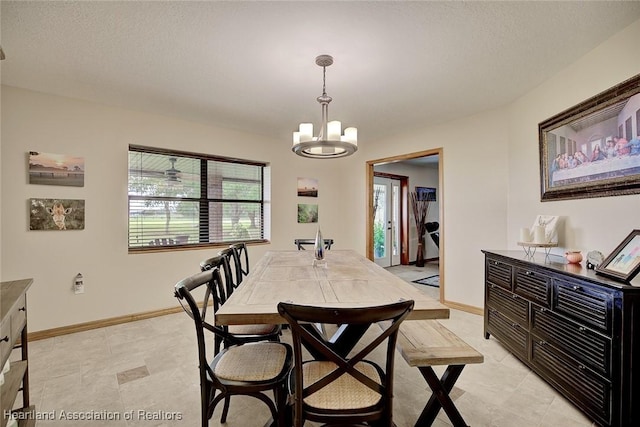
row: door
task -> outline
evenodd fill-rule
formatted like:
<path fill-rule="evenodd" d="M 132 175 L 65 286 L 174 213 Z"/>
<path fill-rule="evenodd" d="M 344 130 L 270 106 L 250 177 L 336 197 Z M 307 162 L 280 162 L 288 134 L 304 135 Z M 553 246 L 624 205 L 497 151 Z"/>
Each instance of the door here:
<path fill-rule="evenodd" d="M 400 184 L 400 180 L 383 177 L 374 177 L 373 196 L 374 215 L 373 228 L 373 245 L 374 261 L 379 265 L 383 267 L 387 267 L 400 264 Z"/>

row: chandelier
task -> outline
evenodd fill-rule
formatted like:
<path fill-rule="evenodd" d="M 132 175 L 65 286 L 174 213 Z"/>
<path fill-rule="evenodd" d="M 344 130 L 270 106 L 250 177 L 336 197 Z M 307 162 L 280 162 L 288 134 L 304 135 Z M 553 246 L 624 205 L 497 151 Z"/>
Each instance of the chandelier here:
<path fill-rule="evenodd" d="M 293 144 L 292 151 L 303 157 L 324 159 L 329 158 L 336 158 L 349 156 L 357 151 L 357 128 L 353 127 L 347 127 L 342 135 L 341 121 L 328 121 L 328 106 L 332 99 L 326 92 L 326 68 L 334 63 L 331 55 L 320 55 L 315 59 L 316 65 L 323 67 L 323 94 L 316 99 L 321 104 L 322 114 L 322 121 L 318 136 L 313 136 L 313 123 L 301 123 L 299 126 L 299 131 L 293 132 Z"/>

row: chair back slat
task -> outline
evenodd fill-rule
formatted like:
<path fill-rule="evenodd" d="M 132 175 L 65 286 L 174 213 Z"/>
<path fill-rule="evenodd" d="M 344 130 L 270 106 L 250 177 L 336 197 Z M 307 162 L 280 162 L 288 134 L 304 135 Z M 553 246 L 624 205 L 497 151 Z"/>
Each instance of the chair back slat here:
<path fill-rule="evenodd" d="M 242 281 L 243 277 L 249 275 L 249 263 L 248 252 L 246 243 L 237 243 L 230 246 L 233 251 L 233 256 L 236 267 L 238 286 Z"/>

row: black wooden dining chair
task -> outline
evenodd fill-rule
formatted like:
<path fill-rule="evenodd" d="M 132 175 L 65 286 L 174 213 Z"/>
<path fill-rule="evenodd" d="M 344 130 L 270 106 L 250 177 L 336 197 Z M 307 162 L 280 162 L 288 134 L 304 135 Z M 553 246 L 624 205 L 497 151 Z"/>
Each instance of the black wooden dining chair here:
<path fill-rule="evenodd" d="M 270 342 L 245 343 L 219 326 L 215 326 L 213 316 L 221 301 L 220 295 L 224 293 L 225 284 L 220 274 L 220 270 L 216 267 L 186 278 L 175 285 L 175 294 L 186 313 L 193 319 L 197 338 L 201 396 L 201 426 L 207 427 L 217 404 L 221 401 L 225 401 L 220 421 L 225 424 L 228 413 L 230 398 L 235 395 L 246 395 L 260 400 L 268 406 L 273 419 L 279 427 L 286 427 L 286 407 L 287 393 L 285 384 L 292 365 L 292 348 L 286 343 Z M 213 356 L 208 355 L 207 344 L 211 334 L 230 345 Z M 265 392 L 274 392 L 275 403 L 269 398 Z M 210 299 L 214 309 L 210 311 Z"/>
<path fill-rule="evenodd" d="M 222 327 L 226 332 L 234 337 L 234 340 L 224 340 L 220 335 L 216 335 L 214 342 L 214 350 L 216 355 L 219 352 L 222 345 L 226 348 L 230 345 L 237 342 L 246 343 L 264 341 L 280 341 L 280 337 L 282 333 L 282 329 L 281 325 L 269 324 L 249 324 L 247 325 L 231 325 Z M 201 261 L 200 266 L 202 271 L 217 269 L 222 288 L 216 295 L 216 299 L 214 299 L 214 312 L 218 311 L 218 307 L 224 304 L 235 288 L 231 270 L 228 260 L 229 252 L 221 251 L 220 255 Z"/>
<path fill-rule="evenodd" d="M 230 248 L 233 252 L 233 256 L 236 269 L 236 273 L 238 284 L 242 283 L 243 278 L 249 274 L 249 263 L 248 252 L 246 243 L 237 243 L 231 245 Z"/>
<path fill-rule="evenodd" d="M 294 242 L 298 250 L 306 250 L 305 246 L 311 246 L 312 248 L 315 244 L 315 239 L 295 239 Z M 324 245 L 324 249 L 326 250 L 330 250 L 332 245 L 334 244 L 334 240 L 332 239 L 323 239 Z"/>
<path fill-rule="evenodd" d="M 302 427 L 307 420 L 332 425 L 340 425 L 366 422 L 370 425 L 392 426 L 393 372 L 396 340 L 399 326 L 413 309 L 414 301 L 410 300 L 382 306 L 358 308 L 332 308 L 298 305 L 282 302 L 278 304 L 278 312 L 290 323 L 294 352 L 294 366 L 289 383 L 290 391 L 294 399 L 294 427 Z M 345 355 L 340 347 L 333 344 L 335 336 L 327 339 L 315 328 L 317 323 L 338 325 L 338 335 L 351 328 L 351 336 L 355 337 Z M 378 347 L 385 348 L 386 354 L 384 367 L 367 358 Z"/>

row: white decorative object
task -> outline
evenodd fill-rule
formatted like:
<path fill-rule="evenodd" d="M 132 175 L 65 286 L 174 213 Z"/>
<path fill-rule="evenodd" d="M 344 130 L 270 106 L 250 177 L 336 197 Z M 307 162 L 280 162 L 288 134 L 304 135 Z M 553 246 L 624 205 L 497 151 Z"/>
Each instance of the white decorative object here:
<path fill-rule="evenodd" d="M 541 241 L 537 241 L 534 234 L 534 242 L 539 243 L 557 243 L 557 229 L 560 216 L 544 215 L 537 215 L 537 216 L 533 224 L 533 228 L 539 226 L 543 227 L 544 231 L 544 236 Z"/>
<path fill-rule="evenodd" d="M 533 243 L 540 244 L 548 243 L 545 237 L 545 230 L 544 226 L 538 225 L 536 225 L 532 227 L 533 233 Z"/>
<path fill-rule="evenodd" d="M 520 237 L 519 241 L 522 242 L 530 242 L 531 240 L 531 233 L 529 229 L 525 227 L 520 229 Z"/>

